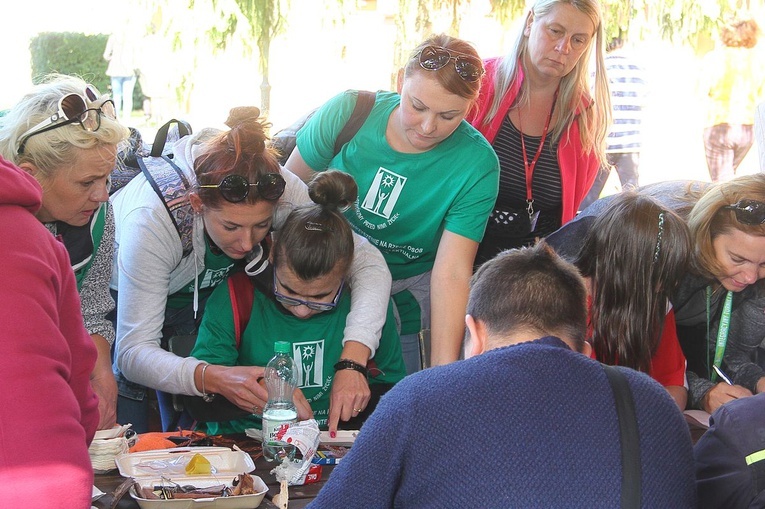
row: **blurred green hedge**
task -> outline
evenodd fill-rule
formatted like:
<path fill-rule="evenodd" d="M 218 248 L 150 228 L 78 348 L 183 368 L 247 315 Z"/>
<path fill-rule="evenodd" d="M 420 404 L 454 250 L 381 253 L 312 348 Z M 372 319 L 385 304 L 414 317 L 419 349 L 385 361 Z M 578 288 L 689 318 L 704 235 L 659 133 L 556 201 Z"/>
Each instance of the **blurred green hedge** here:
<path fill-rule="evenodd" d="M 48 74 L 53 72 L 79 76 L 102 92 L 111 92 L 110 79 L 106 74 L 107 62 L 102 58 L 108 37 L 106 34 L 89 35 L 71 32 L 43 32 L 34 37 L 30 43 L 32 79 L 33 83 L 38 83 Z M 143 94 L 138 81 L 134 90 L 134 109 L 142 109 Z"/>

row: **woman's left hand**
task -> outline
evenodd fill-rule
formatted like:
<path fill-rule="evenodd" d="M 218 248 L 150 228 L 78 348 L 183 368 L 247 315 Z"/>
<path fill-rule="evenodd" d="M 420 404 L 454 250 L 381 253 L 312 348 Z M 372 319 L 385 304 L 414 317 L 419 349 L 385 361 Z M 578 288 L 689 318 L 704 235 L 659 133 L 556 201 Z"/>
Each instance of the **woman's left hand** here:
<path fill-rule="evenodd" d="M 328 428 L 331 437 L 335 434 L 340 420 L 347 421 L 356 416 L 365 409 L 369 402 L 371 394 L 366 377 L 360 372 L 350 369 L 344 369 L 336 372 L 332 383 L 328 421 Z"/>

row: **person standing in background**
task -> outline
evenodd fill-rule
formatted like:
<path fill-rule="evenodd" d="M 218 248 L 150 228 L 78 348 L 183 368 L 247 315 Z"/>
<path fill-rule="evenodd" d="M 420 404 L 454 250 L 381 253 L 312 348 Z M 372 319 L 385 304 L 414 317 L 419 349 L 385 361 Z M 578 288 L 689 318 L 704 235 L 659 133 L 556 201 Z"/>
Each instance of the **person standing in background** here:
<path fill-rule="evenodd" d="M 529 245 L 551 233 L 573 218 L 592 185 L 598 170 L 605 162 L 605 140 L 611 115 L 611 107 L 604 61 L 604 31 L 599 1 L 595 0 L 537 0 L 529 11 L 513 48 L 506 56 L 485 60 L 486 73 L 481 84 L 478 106 L 467 118 L 491 143 L 500 161 L 499 193 L 476 257 L 476 265 L 494 257 L 500 250 Z M 589 59 L 594 58 L 595 75 L 593 99 L 590 94 Z"/>
<path fill-rule="evenodd" d="M 133 107 L 133 93 L 137 78 L 135 71 L 137 67 L 137 58 L 135 45 L 131 38 L 130 32 L 126 29 L 119 29 L 109 36 L 104 52 L 103 58 L 109 62 L 106 73 L 111 78 L 112 96 L 117 111 L 122 122 L 127 122 L 130 117 Z"/>
<path fill-rule="evenodd" d="M 706 85 L 701 89 L 707 101 L 707 120 L 703 135 L 706 158 L 710 176 L 712 182 L 727 181 L 734 177 L 737 169 L 754 143 L 753 126 L 756 106 L 762 99 L 765 88 L 765 62 L 759 52 L 755 50 L 760 30 L 754 19 L 738 19 L 723 27 L 719 36 L 723 45 L 706 55 L 702 69 L 707 79 L 702 82 Z"/>
<path fill-rule="evenodd" d="M 598 174 L 590 191 L 580 206 L 581 211 L 600 197 L 612 168 L 616 168 L 622 190 L 637 189 L 639 182 L 639 174 L 638 170 L 640 153 L 642 146 L 642 129 L 643 111 L 648 93 L 648 87 L 644 78 L 645 71 L 624 48 L 624 39 L 614 38 L 609 44 L 605 61 L 611 96 L 613 121 L 606 143 L 606 151 L 607 163 Z"/>

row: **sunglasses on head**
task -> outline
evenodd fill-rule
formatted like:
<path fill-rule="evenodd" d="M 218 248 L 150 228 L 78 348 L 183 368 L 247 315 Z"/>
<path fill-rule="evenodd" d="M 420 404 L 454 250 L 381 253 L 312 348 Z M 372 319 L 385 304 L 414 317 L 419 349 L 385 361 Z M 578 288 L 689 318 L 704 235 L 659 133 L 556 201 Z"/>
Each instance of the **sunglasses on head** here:
<path fill-rule="evenodd" d="M 765 203 L 755 200 L 743 199 L 734 204 L 723 207 L 725 209 L 734 210 L 737 221 L 743 224 L 756 226 L 765 223 Z"/>
<path fill-rule="evenodd" d="M 211 185 L 199 185 L 198 188 L 218 188 L 223 198 L 232 203 L 237 203 L 243 201 L 249 194 L 250 187 L 256 187 L 259 195 L 266 200 L 276 200 L 282 196 L 286 185 L 284 178 L 279 173 L 269 173 L 264 175 L 255 183 L 249 183 L 245 177 L 240 175 L 227 175 L 219 184 Z"/>
<path fill-rule="evenodd" d="M 453 59 L 455 70 L 462 80 L 469 82 L 474 82 L 479 80 L 482 76 L 484 72 L 483 68 L 479 60 L 474 57 L 457 53 L 438 46 L 427 46 L 421 50 L 418 56 L 419 64 L 423 69 L 430 71 L 436 71 L 443 68 Z"/>
<path fill-rule="evenodd" d="M 287 306 L 292 307 L 303 305 L 312 310 L 321 312 L 333 310 L 336 307 L 340 297 L 344 288 L 344 278 L 341 282 L 334 299 L 329 303 L 323 303 L 303 300 L 287 296 L 279 292 L 277 288 L 277 283 L 276 270 L 274 267 L 273 274 L 273 287 L 274 295 L 277 301 Z"/>
<path fill-rule="evenodd" d="M 26 143 L 32 136 L 74 123 L 78 123 L 85 131 L 94 132 L 100 128 L 102 114 L 116 120 L 116 112 L 113 101 L 109 99 L 104 100 L 98 108 L 89 108 L 87 104 L 99 101 L 99 96 L 95 88 L 91 85 L 87 85 L 85 89 L 85 96 L 71 92 L 59 99 L 57 112 L 25 132 L 19 138 L 18 154 L 23 154 Z"/>

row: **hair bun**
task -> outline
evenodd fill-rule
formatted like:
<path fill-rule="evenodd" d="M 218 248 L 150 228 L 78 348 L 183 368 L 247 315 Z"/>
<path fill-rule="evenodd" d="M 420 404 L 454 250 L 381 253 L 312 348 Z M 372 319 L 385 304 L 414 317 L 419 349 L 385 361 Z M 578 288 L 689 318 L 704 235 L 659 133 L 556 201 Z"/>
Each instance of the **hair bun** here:
<path fill-rule="evenodd" d="M 232 129 L 241 124 L 255 122 L 259 119 L 261 113 L 259 108 L 254 106 L 238 106 L 240 107 L 235 107 L 230 110 L 229 115 L 225 123 L 225 125 Z"/>

